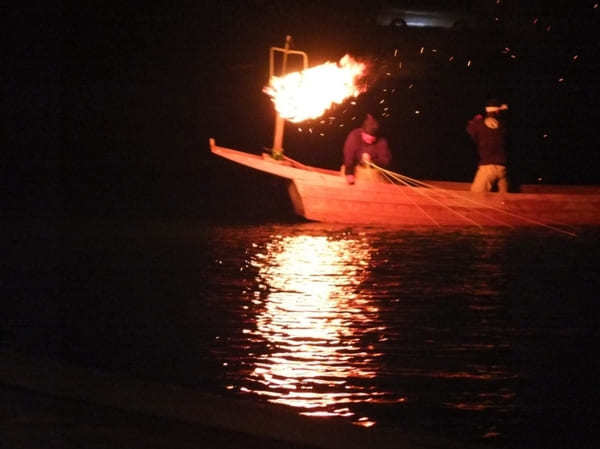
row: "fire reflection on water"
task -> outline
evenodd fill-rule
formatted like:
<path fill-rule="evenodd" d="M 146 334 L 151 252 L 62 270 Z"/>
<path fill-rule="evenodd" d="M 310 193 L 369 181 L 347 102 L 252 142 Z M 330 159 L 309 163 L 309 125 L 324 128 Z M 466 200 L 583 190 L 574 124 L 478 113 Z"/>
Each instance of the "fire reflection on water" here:
<path fill-rule="evenodd" d="M 378 310 L 367 295 L 360 293 L 360 286 L 368 274 L 372 248 L 366 240 L 348 239 L 330 239 L 326 237 L 305 235 L 275 239 L 266 246 L 266 254 L 253 254 L 251 263 L 258 271 L 257 284 L 266 288 L 268 292 L 255 317 L 255 329 L 245 330 L 249 337 L 264 342 L 268 349 L 254 358 L 247 378 L 248 384 L 242 390 L 265 396 L 272 402 L 299 408 L 302 414 L 314 416 L 338 416 L 351 417 L 357 425 L 369 426 L 375 424 L 366 416 L 357 417 L 352 409 L 352 403 L 390 402 L 389 393 L 377 390 L 368 380 L 377 377 L 379 354 L 376 349 L 378 341 L 385 341 L 385 329 L 378 318 Z M 391 399 L 399 403 L 403 399 Z"/>

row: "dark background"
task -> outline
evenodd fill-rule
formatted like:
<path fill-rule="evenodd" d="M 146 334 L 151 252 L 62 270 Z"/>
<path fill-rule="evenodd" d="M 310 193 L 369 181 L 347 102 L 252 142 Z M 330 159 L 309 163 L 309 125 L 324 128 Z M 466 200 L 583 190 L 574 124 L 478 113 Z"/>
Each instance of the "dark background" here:
<path fill-rule="evenodd" d="M 3 166 L 4 216 L 83 216 L 87 217 L 174 216 L 214 218 L 281 211 L 286 196 L 278 181 L 210 155 L 207 138 L 215 137 L 218 144 L 256 153 L 272 145 L 274 110 L 262 88 L 268 81 L 268 47 L 283 45 L 287 33 L 293 36 L 293 47 L 308 52 L 310 65 L 339 60 L 346 52 L 369 63 L 371 88 L 356 101 L 333 108 L 317 120 L 286 125 L 284 145 L 287 154 L 306 163 L 337 169 L 344 137 L 367 109 L 388 115 L 382 121 L 393 150 L 395 170 L 417 178 L 470 181 L 476 168 L 476 154 L 464 130 L 467 120 L 482 109 L 487 97 L 496 96 L 509 103 L 513 138 L 511 171 L 514 183 L 599 184 L 599 159 L 595 114 L 598 107 L 599 70 L 597 37 L 600 9 L 595 1 L 561 2 L 525 2 L 491 0 L 454 2 L 483 14 L 492 24 L 475 30 L 385 29 L 374 25 L 380 2 L 292 1 L 257 0 L 241 2 L 124 2 L 118 5 L 99 2 L 36 4 L 7 12 L 7 67 L 4 85 L 6 151 Z"/>
<path fill-rule="evenodd" d="M 384 30 L 373 25 L 378 2 L 257 0 L 242 2 L 127 2 L 31 3 L 18 9 L 5 9 L 2 136 L 4 140 L 0 178 L 4 238 L 0 288 L 6 307 L 0 336 L 4 344 L 22 339 L 22 346 L 44 354 L 54 351 L 135 365 L 145 354 L 156 355 L 152 363 L 179 356 L 170 343 L 198 337 L 196 321 L 187 328 L 165 318 L 181 314 L 176 297 L 195 299 L 211 273 L 203 269 L 212 264 L 203 234 L 187 224 L 146 226 L 147 218 L 196 218 L 231 221 L 289 218 L 289 206 L 283 182 L 211 155 L 208 145 L 209 136 L 222 145 L 258 154 L 272 143 L 274 110 L 262 89 L 267 82 L 269 46 L 282 45 L 287 34 L 294 37 L 294 47 L 309 52 L 311 65 L 339 60 L 346 52 L 370 62 L 372 84 L 367 94 L 327 112 L 321 120 L 286 126 L 285 153 L 303 162 L 338 168 L 343 140 L 354 120 L 371 107 L 391 109 L 382 121 L 394 153 L 394 169 L 412 177 L 471 181 L 477 157 L 464 131 L 466 121 L 481 110 L 488 95 L 499 96 L 510 105 L 513 140 L 511 172 L 516 182 L 600 184 L 597 124 L 599 75 L 597 33 L 600 9 L 594 1 L 571 1 L 550 7 L 539 1 L 472 1 L 497 25 L 475 30 Z M 520 300 L 516 311 L 543 330 L 520 339 L 526 359 L 546 381 L 532 387 L 527 395 L 540 415 L 531 422 L 524 416 L 525 435 L 544 435 L 543 442 L 561 441 L 584 441 L 593 426 L 595 368 L 591 348 L 597 345 L 590 324 L 597 315 L 588 291 L 597 292 L 596 235 L 568 244 L 554 245 L 526 235 L 508 260 L 516 259 L 513 288 Z M 89 341 L 103 344 L 98 354 L 85 346 Z M 121 225 L 131 218 L 143 218 L 131 227 Z M 137 326 L 148 322 L 160 323 L 161 328 Z M 136 369 L 152 373 L 142 362 Z M 571 313 L 564 322 L 560 310 Z M 186 362 L 181 369 L 195 373 Z"/>

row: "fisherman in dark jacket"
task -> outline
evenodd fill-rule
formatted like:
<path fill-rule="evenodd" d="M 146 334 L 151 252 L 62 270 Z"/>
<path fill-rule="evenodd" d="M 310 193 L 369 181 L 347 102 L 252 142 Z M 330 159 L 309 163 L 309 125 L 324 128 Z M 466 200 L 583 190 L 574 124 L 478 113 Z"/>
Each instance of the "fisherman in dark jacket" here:
<path fill-rule="evenodd" d="M 362 126 L 351 131 L 346 138 L 343 149 L 344 164 L 343 168 L 348 184 L 354 184 L 356 179 L 375 180 L 379 180 L 379 172 L 371 168 L 370 163 L 383 167 L 387 167 L 391 160 L 391 154 L 387 140 L 379 135 L 380 126 L 377 121 L 371 114 L 367 114 Z"/>
<path fill-rule="evenodd" d="M 508 106 L 494 99 L 489 101 L 485 107 L 486 113 L 485 118 L 480 114 L 475 115 L 467 124 L 466 130 L 477 146 L 479 161 L 477 172 L 471 186 L 471 192 L 489 192 L 496 186 L 499 192 L 504 193 L 508 191 L 507 162 L 507 127 L 502 113 L 508 110 Z"/>

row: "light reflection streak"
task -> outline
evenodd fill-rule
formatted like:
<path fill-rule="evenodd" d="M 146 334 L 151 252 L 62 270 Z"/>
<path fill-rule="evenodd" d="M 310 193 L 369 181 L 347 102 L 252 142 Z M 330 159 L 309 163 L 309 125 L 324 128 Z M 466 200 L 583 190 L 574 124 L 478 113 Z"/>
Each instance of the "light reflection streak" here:
<path fill-rule="evenodd" d="M 359 293 L 361 283 L 367 278 L 372 248 L 365 239 L 332 239 L 322 236 L 305 235 L 274 239 L 266 248 L 266 254 L 260 253 L 254 255 L 250 263 L 258 269 L 256 288 L 268 287 L 268 292 L 255 317 L 256 330 L 246 330 L 254 339 L 263 339 L 266 351 L 253 359 L 253 367 L 246 377 L 248 384 L 240 389 L 265 397 L 271 402 L 298 408 L 302 414 L 321 417 L 334 416 L 353 417 L 355 413 L 350 404 L 376 402 L 402 402 L 386 398 L 389 394 L 365 387 L 365 379 L 374 379 L 378 371 L 377 360 L 380 356 L 372 342 L 382 340 L 387 329 L 380 322 L 377 309 L 369 297 Z M 357 425 L 373 425 L 375 421 L 363 416 L 354 418 Z"/>

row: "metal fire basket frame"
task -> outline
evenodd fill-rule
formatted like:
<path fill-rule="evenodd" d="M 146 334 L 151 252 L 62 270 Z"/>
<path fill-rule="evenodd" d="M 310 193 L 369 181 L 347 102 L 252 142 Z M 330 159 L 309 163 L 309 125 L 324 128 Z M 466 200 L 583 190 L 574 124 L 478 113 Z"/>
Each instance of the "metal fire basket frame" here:
<path fill-rule="evenodd" d="M 304 70 L 308 68 L 308 56 L 306 52 L 290 49 L 291 41 L 292 39 L 290 35 L 287 35 L 284 47 L 270 47 L 269 56 L 269 81 L 275 74 L 275 64 L 274 60 L 276 51 L 283 54 L 281 69 L 278 76 L 282 76 L 286 74 L 288 55 L 297 55 L 302 57 Z M 285 120 L 275 111 L 276 115 L 275 120 L 274 137 L 273 141 L 272 154 L 273 158 L 278 159 L 283 159 L 283 148 L 282 146 Z"/>

